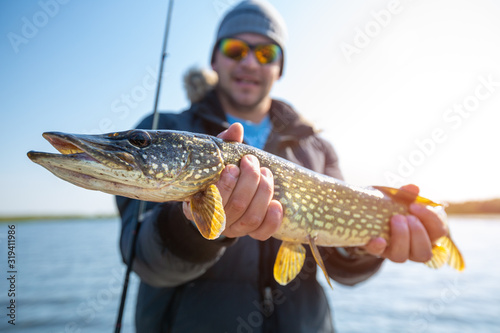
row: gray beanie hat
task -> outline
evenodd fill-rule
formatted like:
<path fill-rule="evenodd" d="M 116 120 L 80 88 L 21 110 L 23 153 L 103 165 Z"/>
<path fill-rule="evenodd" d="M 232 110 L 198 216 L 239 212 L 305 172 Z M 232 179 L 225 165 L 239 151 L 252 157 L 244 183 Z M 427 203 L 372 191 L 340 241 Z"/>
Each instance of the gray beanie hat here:
<path fill-rule="evenodd" d="M 282 54 L 281 75 L 283 71 L 285 47 L 285 42 L 287 35 L 287 31 L 285 23 L 282 17 L 272 5 L 264 1 L 252 0 L 246 0 L 241 2 L 228 11 L 220 24 L 211 58 L 213 64 L 216 48 L 221 39 L 244 33 L 256 33 L 267 37 L 274 41 L 282 49 Z"/>

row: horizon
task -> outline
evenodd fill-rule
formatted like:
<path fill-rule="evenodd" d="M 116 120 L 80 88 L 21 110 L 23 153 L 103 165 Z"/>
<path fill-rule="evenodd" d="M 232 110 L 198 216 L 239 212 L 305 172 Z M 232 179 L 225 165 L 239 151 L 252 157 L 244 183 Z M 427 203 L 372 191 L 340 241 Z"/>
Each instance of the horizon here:
<path fill-rule="evenodd" d="M 21 214 L 16 214 L 12 215 L 0 213 L 0 224 L 3 223 L 14 221 L 26 222 L 40 220 L 47 220 L 52 219 L 56 220 L 73 219 L 101 219 L 119 217 L 119 212 L 117 211 L 90 213 L 49 213 L 51 212 L 39 213 L 33 212 L 27 215 Z M 474 200 L 455 202 L 445 201 L 439 203 L 446 205 L 460 205 L 474 203 L 482 203 L 500 200 L 500 198 L 492 198 L 481 200 Z M 448 213 L 448 215 L 469 216 L 474 216 L 478 215 L 485 216 L 499 216 L 500 213 L 492 212 L 486 212 L 482 212 L 452 213 Z M 445 209 L 449 208 L 445 205 Z"/>
<path fill-rule="evenodd" d="M 500 33 L 500 1 L 481 0 L 473 2 L 446 0 L 435 4 L 403 0 L 376 1 L 360 0 L 344 3 L 317 0 L 306 3 L 277 0 L 271 2 L 283 16 L 288 26 L 289 36 L 285 51 L 286 57 L 283 79 L 276 84 L 271 95 L 290 104 L 322 130 L 322 135 L 332 143 L 340 159 L 341 169 L 347 182 L 361 186 L 380 185 L 397 187 L 405 183 L 414 183 L 420 187 L 422 196 L 438 201 L 462 202 L 500 198 L 499 160 L 494 153 L 495 143 L 500 142 L 500 45 L 496 42 Z M 99 134 L 130 129 L 152 111 L 168 2 L 156 0 L 146 4 L 115 0 L 98 4 L 53 0 L 2 3 L 0 7 L 0 58 L 5 65 L 0 68 L 0 92 L 2 99 L 2 162 L 0 166 L 0 216 L 14 215 L 117 214 L 112 195 L 82 189 L 61 180 L 27 159 L 28 150 L 55 151 L 42 137 L 41 133 L 54 130 L 71 133 Z M 160 111 L 186 109 L 189 105 L 182 84 L 182 76 L 192 66 L 207 68 L 218 22 L 233 0 L 212 0 L 200 3 L 193 0 L 174 3 L 159 106 Z"/>

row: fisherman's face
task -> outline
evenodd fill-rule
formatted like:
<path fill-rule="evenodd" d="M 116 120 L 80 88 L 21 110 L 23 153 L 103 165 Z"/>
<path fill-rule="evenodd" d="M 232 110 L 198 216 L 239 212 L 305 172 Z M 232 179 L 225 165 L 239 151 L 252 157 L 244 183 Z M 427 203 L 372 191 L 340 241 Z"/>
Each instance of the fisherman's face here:
<path fill-rule="evenodd" d="M 247 111 L 252 111 L 267 99 L 270 99 L 269 94 L 274 82 L 278 80 L 280 76 L 281 58 L 269 64 L 263 64 L 259 63 L 253 51 L 250 51 L 246 57 L 238 61 L 225 56 L 219 49 L 216 52 L 212 67 L 218 73 L 219 81 L 217 88 L 221 98 L 223 98 L 235 108 L 242 112 Z M 250 33 L 244 33 L 232 37 L 242 40 L 250 45 L 273 43 L 270 39 L 261 35 Z"/>

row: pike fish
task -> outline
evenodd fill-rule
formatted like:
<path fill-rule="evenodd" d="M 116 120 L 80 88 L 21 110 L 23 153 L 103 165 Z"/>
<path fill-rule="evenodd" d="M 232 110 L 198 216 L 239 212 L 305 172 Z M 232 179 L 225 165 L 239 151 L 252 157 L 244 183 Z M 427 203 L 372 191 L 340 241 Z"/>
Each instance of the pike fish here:
<path fill-rule="evenodd" d="M 316 261 L 329 281 L 325 266 L 317 246 L 334 247 L 353 247 L 366 245 L 372 238 L 381 237 L 390 242 L 390 218 L 397 214 L 407 214 L 409 204 L 415 202 L 434 207 L 440 204 L 406 191 L 385 187 L 359 187 L 312 171 L 286 160 L 248 145 L 190 132 L 131 130 L 100 135 L 79 135 L 54 132 L 47 132 L 42 135 L 62 154 L 30 151 L 28 157 L 62 179 L 81 187 L 140 200 L 157 202 L 178 201 L 188 201 L 195 223 L 203 237 L 210 240 L 217 239 L 225 229 L 225 214 L 220 193 L 215 185 L 227 164 L 238 164 L 244 155 L 251 154 L 257 157 L 261 165 L 270 169 L 274 176 L 274 196 L 283 206 L 283 222 L 273 237 L 282 241 L 274 266 L 274 277 L 278 283 L 285 285 L 295 278 L 303 266 L 306 254 L 303 244 L 309 244 Z M 437 241 L 432 250 L 433 256 L 426 264 L 434 269 L 446 264 L 460 271 L 466 267 L 461 254 L 448 234 Z"/>

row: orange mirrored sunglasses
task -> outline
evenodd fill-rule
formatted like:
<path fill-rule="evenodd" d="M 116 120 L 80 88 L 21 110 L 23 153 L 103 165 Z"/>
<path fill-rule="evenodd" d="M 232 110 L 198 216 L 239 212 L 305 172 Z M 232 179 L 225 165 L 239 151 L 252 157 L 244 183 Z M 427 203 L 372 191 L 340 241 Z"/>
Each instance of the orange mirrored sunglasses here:
<path fill-rule="evenodd" d="M 249 51 L 252 50 L 257 60 L 261 64 L 268 64 L 274 62 L 280 58 L 281 53 L 281 49 L 278 45 L 270 43 L 251 45 L 241 40 L 232 38 L 225 38 L 220 41 L 219 45 L 219 49 L 223 55 L 227 57 L 236 61 L 240 61 L 248 56 Z"/>

